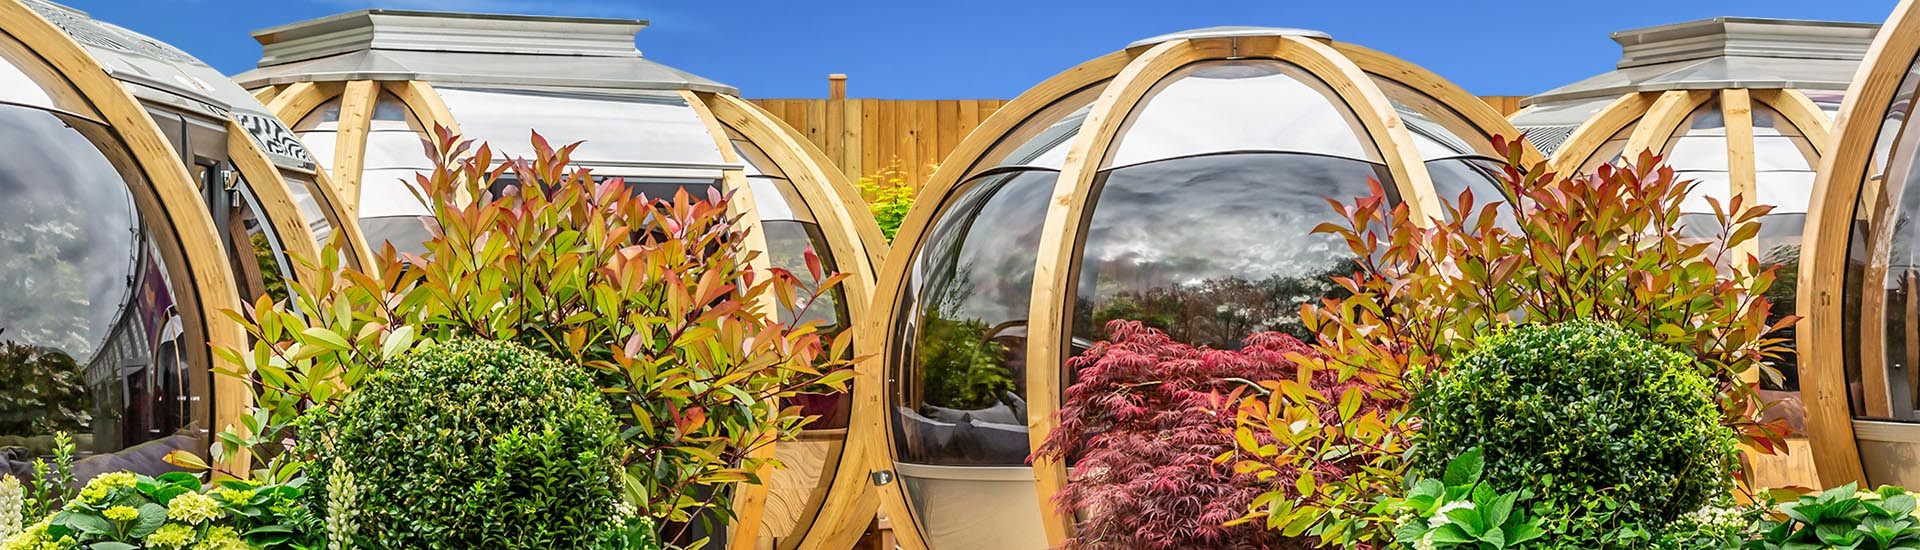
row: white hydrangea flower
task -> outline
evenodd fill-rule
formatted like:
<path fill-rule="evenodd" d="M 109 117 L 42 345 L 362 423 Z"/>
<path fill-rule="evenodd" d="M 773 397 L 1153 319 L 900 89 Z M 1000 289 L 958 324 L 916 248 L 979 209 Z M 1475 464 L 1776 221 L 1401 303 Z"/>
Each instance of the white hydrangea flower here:
<path fill-rule="evenodd" d="M 1433 531 L 1429 531 L 1419 539 L 1415 541 L 1413 546 L 1415 550 L 1435 550 L 1434 535 Z"/>
<path fill-rule="evenodd" d="M 1445 525 L 1451 521 L 1445 516 L 1450 510 L 1463 509 L 1471 510 L 1475 509 L 1475 505 L 1469 501 L 1457 501 L 1445 504 L 1440 507 L 1428 521 L 1430 529 L 1439 527 Z"/>

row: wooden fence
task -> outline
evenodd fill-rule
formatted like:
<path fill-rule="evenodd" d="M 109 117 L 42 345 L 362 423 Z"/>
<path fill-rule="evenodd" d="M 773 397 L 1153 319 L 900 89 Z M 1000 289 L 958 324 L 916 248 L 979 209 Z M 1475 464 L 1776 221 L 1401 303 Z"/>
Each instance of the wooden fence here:
<path fill-rule="evenodd" d="M 926 181 L 946 155 L 982 121 L 1009 101 L 992 99 L 932 100 L 895 100 L 845 97 L 846 76 L 831 75 L 828 99 L 757 99 L 751 100 L 803 134 L 814 144 L 819 147 L 852 179 L 873 176 L 889 169 L 900 171 L 899 177 L 916 187 Z M 1520 96 L 1488 96 L 1482 98 L 1504 115 L 1519 109 Z"/>

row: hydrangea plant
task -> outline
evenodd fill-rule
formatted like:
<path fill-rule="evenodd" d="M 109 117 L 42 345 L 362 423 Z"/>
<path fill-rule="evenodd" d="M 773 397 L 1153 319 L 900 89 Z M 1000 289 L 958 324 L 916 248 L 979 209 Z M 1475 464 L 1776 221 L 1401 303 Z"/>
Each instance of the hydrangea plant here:
<path fill-rule="evenodd" d="M 299 533 L 311 533 L 312 520 L 296 502 L 303 492 L 298 484 L 273 485 L 237 480 L 225 480 L 205 486 L 192 474 L 172 473 L 154 478 L 127 472 L 113 472 L 96 477 L 58 511 L 42 518 L 0 543 L 0 550 L 267 550 L 318 547 Z"/>

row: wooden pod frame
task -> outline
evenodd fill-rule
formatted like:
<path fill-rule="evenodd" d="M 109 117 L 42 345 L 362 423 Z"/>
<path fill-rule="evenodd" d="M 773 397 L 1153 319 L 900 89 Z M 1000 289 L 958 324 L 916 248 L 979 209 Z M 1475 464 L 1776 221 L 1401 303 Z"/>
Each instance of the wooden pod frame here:
<path fill-rule="evenodd" d="M 1032 449 L 1041 445 L 1056 426 L 1063 383 L 1061 369 L 1046 366 L 1063 365 L 1070 350 L 1062 344 L 1072 298 L 1068 285 L 1078 277 L 1076 259 L 1098 174 L 1130 112 L 1161 82 L 1185 66 L 1212 60 L 1267 59 L 1290 63 L 1324 82 L 1353 113 L 1359 129 L 1377 150 L 1398 194 L 1422 221 L 1440 216 L 1443 198 L 1438 196 L 1408 128 L 1376 79 L 1394 82 L 1432 98 L 1484 134 L 1477 139 L 1520 134 L 1489 105 L 1424 69 L 1375 51 L 1314 36 L 1256 33 L 1231 36 L 1180 38 L 1140 45 L 1083 63 L 1038 84 L 987 118 L 947 157 L 924 187 L 897 235 L 894 256 L 881 273 L 873 307 L 877 313 L 861 326 L 868 335 L 858 340 L 861 356 L 890 357 L 900 335 L 893 329 L 908 312 L 899 307 L 913 261 L 936 218 L 980 160 L 1002 137 L 1056 102 L 1097 84 L 1106 82 L 1069 145 L 1046 208 L 1034 270 L 1025 349 L 1028 438 Z M 874 461 L 875 480 L 900 547 L 921 550 L 931 547 L 894 466 L 896 453 L 889 420 L 893 390 L 889 381 L 898 371 L 864 372 L 857 380 L 853 427 Z M 1052 498 L 1066 483 L 1065 465 L 1038 459 L 1031 466 L 1047 546 L 1059 547 L 1074 531 L 1073 519 L 1054 512 Z M 1526 162 L 1538 162 L 1541 156 L 1528 149 Z"/>
<path fill-rule="evenodd" d="M 76 41 L 36 11 L 15 0 L 0 0 L 0 31 L 22 45 L 68 84 L 79 99 L 97 112 L 110 135 L 104 138 L 123 145 L 145 185 L 128 189 L 155 236 L 161 259 L 173 277 L 172 284 L 190 342 L 198 336 L 209 346 L 243 347 L 248 339 L 242 328 L 219 312 L 241 308 L 236 281 L 221 247 L 222 241 L 191 174 L 140 102 Z M 244 382 L 230 377 L 210 375 L 214 359 L 209 347 L 194 345 L 184 350 L 188 362 L 210 381 L 211 403 L 196 406 L 195 416 L 209 419 L 213 431 L 236 423 L 251 407 L 250 391 Z M 243 453 L 230 458 L 228 466 L 245 472 L 250 458 Z M 307 234 L 304 228 L 287 235 L 294 237 Z M 279 181 L 277 176 L 259 181 Z M 58 95 L 68 91 L 47 90 Z"/>
<path fill-rule="evenodd" d="M 1776 123 L 1789 125 L 1804 136 L 1810 151 L 1801 151 L 1812 168 L 1832 151 L 1830 119 L 1804 91 L 1788 88 L 1758 89 L 1733 88 L 1725 89 L 1696 89 L 1634 92 L 1619 96 L 1576 128 L 1548 161 L 1551 170 L 1563 174 L 1575 173 L 1604 158 L 1597 158 L 1615 137 L 1631 128 L 1621 155 L 1631 158 L 1646 150 L 1662 156 L 1670 155 L 1675 136 L 1683 135 L 1690 115 L 1716 101 L 1725 124 L 1728 188 L 1725 196 L 1741 196 L 1748 205 L 1759 199 L 1753 112 L 1760 107 L 1769 108 L 1781 117 Z M 1810 450 L 1797 440 L 1789 442 L 1790 453 L 1770 455 L 1749 449 L 1745 457 L 1751 467 L 1751 483 L 1757 487 L 1818 486 Z M 1757 242 L 1748 242 L 1739 252 L 1758 256 L 1762 253 Z M 1810 439 L 1808 446 L 1818 447 Z"/>
<path fill-rule="evenodd" d="M 875 276 L 888 245 L 857 190 L 805 136 L 753 104 L 731 95 L 683 90 L 679 93 L 701 118 L 726 164 L 743 164 L 729 138 L 729 128 L 760 148 L 788 179 L 817 222 L 839 270 L 854 275 L 843 282 L 851 328 L 846 334 L 859 339 L 857 328 L 867 319 Z M 752 531 L 735 529 L 728 545 L 737 550 L 756 549 L 763 520 L 776 507 L 794 520 L 793 535 L 779 541 L 778 550 L 851 548 L 870 524 L 879 504 L 863 466 L 872 462 L 861 443 L 867 440 L 850 427 L 838 449 L 816 458 L 834 466 L 833 477 L 810 491 L 776 493 L 771 484 L 748 485 L 734 505 L 735 525 L 755 525 Z M 357 80 L 341 82 L 299 82 L 255 90 L 275 116 L 292 126 L 337 97 L 341 106 L 332 166 L 328 167 L 332 189 L 329 198 L 345 205 L 349 220 L 357 218 L 363 166 L 376 98 L 384 92 L 398 98 L 425 129 L 440 125 L 459 133 L 459 124 L 430 82 Z M 730 206 L 748 228 L 749 249 L 767 250 L 765 227 L 742 168 L 723 169 L 722 187 L 734 195 Z M 859 378 L 877 376 L 875 360 L 858 365 Z M 770 255 L 761 253 L 753 262 L 754 269 L 769 269 Z M 794 446 L 779 444 L 762 447 L 770 457 Z M 771 312 L 779 307 L 770 294 L 762 306 Z M 763 479 L 776 473 L 763 470 Z"/>
<path fill-rule="evenodd" d="M 1860 350 L 1850 347 L 1846 304 L 1850 298 L 1847 283 L 1850 249 L 1857 232 L 1879 228 L 1859 223 L 1859 210 L 1877 197 L 1863 191 L 1875 166 L 1875 151 L 1885 117 L 1893 110 L 1898 91 L 1920 53 L 1920 2 L 1903 0 L 1880 30 L 1855 76 L 1835 121 L 1831 149 L 1820 165 L 1804 235 L 1798 291 L 1799 313 L 1805 317 L 1798 333 L 1801 384 L 1808 410 L 1808 431 L 1821 484 L 1831 487 L 1851 482 L 1869 482 L 1860 442 L 1869 435 L 1884 441 L 1920 442 L 1909 426 L 1882 422 L 1859 423 L 1854 415 L 1883 416 L 1890 407 L 1883 394 L 1888 390 L 1885 369 L 1875 367 L 1885 360 L 1885 355 L 1865 352 L 1882 350 L 1886 334 L 1877 324 L 1859 329 Z M 1853 410 L 1847 370 L 1848 359 L 1857 357 L 1862 365 L 1862 410 Z M 1886 302 L 1884 292 L 1876 299 L 1860 296 L 1862 309 Z M 1885 269 L 1885 251 L 1879 251 L 1867 263 Z M 1876 211 L 1871 223 L 1881 221 Z M 1912 131 L 1910 119 L 1903 129 Z M 1886 243 L 1869 243 L 1877 249 Z"/>

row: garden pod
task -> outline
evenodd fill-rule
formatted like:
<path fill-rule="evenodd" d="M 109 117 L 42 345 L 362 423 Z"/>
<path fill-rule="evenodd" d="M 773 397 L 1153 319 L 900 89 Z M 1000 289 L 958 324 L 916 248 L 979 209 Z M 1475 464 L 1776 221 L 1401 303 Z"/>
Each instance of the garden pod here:
<path fill-rule="evenodd" d="M 1799 282 L 1800 312 L 1806 316 L 1798 333 L 1801 383 L 1808 411 L 1808 430 L 1821 481 L 1829 487 L 1855 481 L 1873 484 L 1920 484 L 1920 346 L 1920 233 L 1913 222 L 1920 190 L 1910 188 L 1920 181 L 1920 127 L 1914 124 L 1916 89 L 1920 89 L 1920 2 L 1903 0 L 1874 40 L 1837 114 L 1831 151 L 1822 159 L 1808 216 Z"/>
<path fill-rule="evenodd" d="M 1074 527 L 1050 501 L 1066 479 L 1066 465 L 1027 458 L 1048 434 L 1071 376 L 1065 362 L 1103 337 L 1105 320 L 1141 319 L 1185 343 L 1231 349 L 1256 330 L 1306 332 L 1297 317 L 1300 304 L 1334 292 L 1331 275 L 1352 273 L 1350 252 L 1336 237 L 1310 234 L 1316 224 L 1337 219 L 1323 196 L 1346 200 L 1368 194 L 1370 177 L 1423 221 L 1442 215 L 1441 203 L 1471 187 L 1482 204 L 1502 197 L 1494 176 L 1492 137 L 1518 134 L 1492 107 L 1427 71 L 1381 53 L 1305 30 L 1235 27 L 1196 30 L 1151 38 L 1067 70 L 1032 88 L 989 117 L 941 164 L 907 217 L 881 280 L 862 353 L 884 358 L 887 378 L 861 378 L 855 411 L 855 432 L 875 439 L 876 456 L 892 458 L 874 475 L 903 548 L 1057 548 Z"/>
<path fill-rule="evenodd" d="M 302 180 L 313 165 L 288 129 L 266 115 L 254 98 L 206 65 L 179 50 L 66 7 L 34 0 L 0 0 L 0 57 L 5 57 L 0 105 L 10 155 L 0 177 L 8 203 L 0 212 L 0 393 L 26 393 L 0 397 L 0 472 L 26 474 L 32 457 L 46 455 L 52 431 L 74 432 L 82 475 L 117 469 L 159 474 L 170 468 L 160 459 L 172 449 L 206 452 L 209 431 L 233 424 L 245 410 L 249 392 L 239 381 L 213 375 L 209 345 L 242 345 L 243 332 L 219 312 L 283 290 L 285 281 L 298 275 L 292 256 L 318 257 L 314 231 L 326 236 L 326 205 Z"/>
<path fill-rule="evenodd" d="M 1760 234 L 1740 252 L 1757 256 L 1766 265 L 1782 267 L 1781 280 L 1768 291 L 1776 320 L 1795 311 L 1793 273 L 1799 264 L 1800 238 L 1817 166 L 1830 149 L 1830 112 L 1836 109 L 1878 26 L 1871 24 L 1740 18 L 1718 18 L 1618 32 L 1612 36 L 1624 49 L 1616 70 L 1530 97 L 1510 119 L 1550 156 L 1555 171 L 1589 173 L 1598 165 L 1636 158 L 1642 150 L 1661 155 L 1681 178 L 1698 181 L 1683 207 L 1683 231 L 1707 236 L 1719 231 L 1708 196 L 1725 202 L 1736 196 L 1776 207 L 1763 221 Z M 1816 486 L 1808 441 L 1796 433 L 1788 439 L 1787 454 L 1748 454 L 1753 483 L 1758 487 Z M 1789 354 L 1775 361 L 1781 377 L 1760 376 L 1762 397 L 1770 403 L 1766 417 L 1784 419 L 1801 433 L 1806 424 L 1795 355 Z"/>
<path fill-rule="evenodd" d="M 437 125 L 489 144 L 504 157 L 530 155 L 529 136 L 535 130 L 554 144 L 585 142 L 571 154 L 571 163 L 603 177 L 618 176 L 649 197 L 669 197 L 680 187 L 703 199 L 712 187 L 736 193 L 732 204 L 750 228 L 750 248 L 765 251 L 756 261 L 805 273 L 803 251 L 812 246 L 831 269 L 854 274 L 820 318 L 836 331 L 865 318 L 875 270 L 886 244 L 855 190 L 802 136 L 736 95 L 735 89 L 643 58 L 634 43 L 645 21 L 374 10 L 353 12 L 254 32 L 264 51 L 258 68 L 234 78 L 268 100 L 270 109 L 312 148 L 374 248 L 388 242 L 402 251 L 418 251 L 429 234 L 422 220 L 431 214 L 410 189 L 415 173 L 432 169 L 421 143 Z M 868 461 L 845 445 L 848 397 L 801 404 L 822 417 L 796 442 L 781 442 L 775 451 L 787 467 L 772 474 L 772 486 L 746 486 L 737 499 L 738 517 L 733 547 L 795 548 L 857 538 L 877 506 L 863 469 L 839 467 Z"/>

